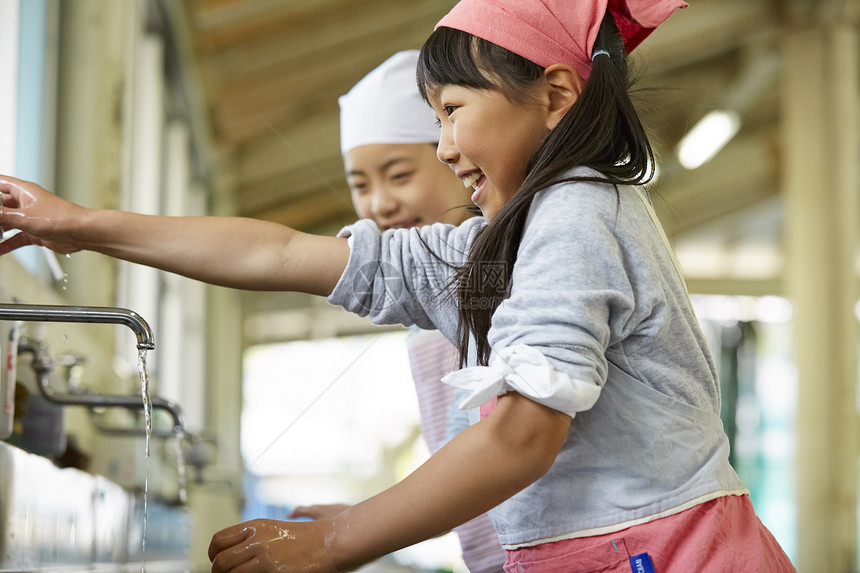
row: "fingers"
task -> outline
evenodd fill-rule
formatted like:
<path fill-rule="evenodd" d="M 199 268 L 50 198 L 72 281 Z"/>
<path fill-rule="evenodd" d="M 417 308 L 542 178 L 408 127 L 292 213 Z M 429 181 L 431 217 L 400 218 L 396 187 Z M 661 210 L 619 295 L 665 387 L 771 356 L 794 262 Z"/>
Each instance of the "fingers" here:
<path fill-rule="evenodd" d="M 39 203 L 43 199 L 57 197 L 39 185 L 33 182 L 23 181 L 10 176 L 0 175 L 0 205 L 2 205 L 3 217 L 8 217 L 10 213 L 14 213 L 32 206 Z M 1 219 L 0 220 L 0 226 L 6 226 Z"/>
<path fill-rule="evenodd" d="M 27 192 L 24 188 L 27 184 L 27 182 L 8 176 L 0 175 L 0 199 L 2 199 L 2 205 L 8 207 L 20 207 L 20 198 L 25 195 L 32 196 L 32 193 Z"/>
<path fill-rule="evenodd" d="M 60 199 L 34 183 L 22 181 L 8 176 L 0 175 L 0 227 L 4 240 L 0 244 L 0 255 L 5 254 L 24 246 L 31 245 L 44 246 L 57 253 L 68 254 L 81 249 L 70 236 L 74 229 L 73 223 L 80 220 L 83 209 L 79 206 Z M 21 234 L 10 237 L 9 230 L 20 230 Z"/>
<path fill-rule="evenodd" d="M 8 221 L 9 217 L 9 209 L 14 207 L 11 195 L 4 193 L 0 193 L 0 228 L 11 228 Z"/>
<path fill-rule="evenodd" d="M 257 519 L 222 530 L 213 536 L 209 549 L 209 557 L 212 562 L 212 573 L 271 573 L 276 571 L 281 573 L 309 571 L 336 571 L 327 540 L 334 533 L 330 522 L 320 521 L 309 523 L 286 522 L 267 519 Z"/>
<path fill-rule="evenodd" d="M 24 193 L 19 186 L 20 181 L 0 175 L 0 229 L 7 230 L 11 228 L 17 228 L 16 222 L 19 222 L 24 218 L 20 217 L 14 218 L 18 211 L 22 206 L 21 198 Z"/>
<path fill-rule="evenodd" d="M 229 569 L 230 573 L 269 573 L 273 570 L 266 569 L 266 567 L 259 559 L 254 558 L 231 569 Z M 222 570 L 217 570 L 213 568 L 213 573 L 221 573 Z"/>
<path fill-rule="evenodd" d="M 14 177 L 6 175 L 0 174 L 0 190 L 2 190 L 5 185 L 12 184 L 20 185 L 23 181 Z"/>
<path fill-rule="evenodd" d="M 255 536 L 256 530 L 252 522 L 248 522 L 229 527 L 213 535 L 208 554 L 212 564 L 211 573 L 255 573 L 268 571 L 257 554 L 257 544 L 247 544 L 248 540 Z"/>
<path fill-rule="evenodd" d="M 210 543 L 208 554 L 210 561 L 214 561 L 217 555 L 245 540 L 249 537 L 249 531 L 248 527 L 244 522 L 224 529 L 214 534 Z"/>
<path fill-rule="evenodd" d="M 265 571 L 264 565 L 247 548 L 239 551 L 229 550 L 218 554 L 212 561 L 211 573 L 252 573 Z"/>
<path fill-rule="evenodd" d="M 7 238 L 0 243 L 0 256 L 7 254 L 19 248 L 33 244 L 35 244 L 30 240 L 29 236 L 24 233 L 20 233 L 10 236 L 7 235 Z"/>
<path fill-rule="evenodd" d="M 293 510 L 288 513 L 287 517 L 290 519 L 300 518 L 307 517 L 312 517 L 309 512 L 311 510 L 309 506 L 296 506 Z"/>
<path fill-rule="evenodd" d="M 216 555 L 212 562 L 212 573 L 247 573 L 262 572 L 266 570 L 260 560 L 256 557 L 250 549 L 246 548 L 242 548 L 238 550 L 232 549 L 224 551 Z"/>
<path fill-rule="evenodd" d="M 5 196 L 11 194 L 11 189 L 20 182 L 16 179 L 5 175 L 0 175 L 0 194 Z"/>

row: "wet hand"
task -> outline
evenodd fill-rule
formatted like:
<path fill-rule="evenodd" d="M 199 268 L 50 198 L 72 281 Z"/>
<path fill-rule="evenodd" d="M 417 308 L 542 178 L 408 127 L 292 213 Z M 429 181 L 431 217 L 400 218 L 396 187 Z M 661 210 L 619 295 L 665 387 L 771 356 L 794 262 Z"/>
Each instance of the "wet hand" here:
<path fill-rule="evenodd" d="M 35 183 L 23 181 L 9 176 L 0 175 L 0 230 L 18 229 L 22 231 L 0 243 L 0 256 L 26 245 L 41 245 L 61 254 L 68 254 L 82 249 L 71 237 L 74 226 L 87 210 L 82 207 L 59 198 Z"/>
<path fill-rule="evenodd" d="M 291 519 L 302 518 L 310 518 L 315 520 L 324 519 L 329 519 L 340 513 L 350 506 L 346 504 L 316 504 L 307 506 L 298 506 L 287 516 Z"/>
<path fill-rule="evenodd" d="M 323 520 L 303 523 L 287 522 L 264 519 L 258 519 L 230 527 L 218 532 L 213 536 L 209 549 L 209 556 L 213 573 L 255 573 L 259 572 L 274 573 L 333 573 L 340 570 L 335 565 L 329 547 L 333 534 L 333 527 L 330 521 Z"/>

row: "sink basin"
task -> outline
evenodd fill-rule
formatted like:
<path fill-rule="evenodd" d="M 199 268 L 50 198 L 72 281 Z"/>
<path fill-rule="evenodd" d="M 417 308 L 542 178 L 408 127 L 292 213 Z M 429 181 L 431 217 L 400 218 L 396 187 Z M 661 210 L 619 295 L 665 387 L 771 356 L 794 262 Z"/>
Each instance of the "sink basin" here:
<path fill-rule="evenodd" d="M 142 554 L 143 501 L 141 496 L 132 493 L 106 478 L 70 468 L 59 469 L 49 460 L 0 442 L 0 572 L 56 570 L 59 566 L 65 571 L 124 570 L 124 566 L 135 564 L 138 570 L 145 557 L 147 570 L 159 571 L 159 562 L 170 562 L 173 571 L 183 571 L 191 537 L 191 518 L 186 508 L 168 505 L 150 499 L 148 503 L 147 537 L 146 554 Z"/>

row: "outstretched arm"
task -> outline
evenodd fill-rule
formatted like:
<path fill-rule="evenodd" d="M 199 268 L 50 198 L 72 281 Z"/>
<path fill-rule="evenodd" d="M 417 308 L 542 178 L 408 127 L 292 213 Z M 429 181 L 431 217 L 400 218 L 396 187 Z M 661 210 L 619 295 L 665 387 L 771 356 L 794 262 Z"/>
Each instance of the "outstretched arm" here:
<path fill-rule="evenodd" d="M 302 523 L 256 520 L 237 525 L 215 533 L 209 551 L 214 573 L 233 571 L 341 571 L 353 568 L 396 550 L 440 534 L 485 512 L 535 481 L 550 468 L 566 438 L 571 418 L 532 401 L 516 393 L 500 396 L 496 409 L 489 417 L 459 434 L 406 479 L 376 496 L 347 509 L 330 520 Z"/>
<path fill-rule="evenodd" d="M 345 239 L 310 235 L 273 223 L 239 217 L 171 217 L 144 215 L 127 212 L 89 209 L 61 199 L 35 184 L 0 175 L 0 229 L 18 229 L 22 232 L 0 243 L 0 255 L 27 245 L 41 245 L 63 254 L 84 250 L 96 251 L 110 256 L 172 272 L 216 285 L 253 290 L 290 290 L 322 295 L 329 295 L 344 269 L 350 253 Z"/>

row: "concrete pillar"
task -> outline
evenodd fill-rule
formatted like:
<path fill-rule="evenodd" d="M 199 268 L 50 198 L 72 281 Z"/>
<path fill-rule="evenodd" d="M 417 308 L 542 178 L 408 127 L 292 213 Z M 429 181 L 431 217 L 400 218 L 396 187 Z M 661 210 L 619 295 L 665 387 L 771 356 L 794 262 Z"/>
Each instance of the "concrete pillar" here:
<path fill-rule="evenodd" d="M 857 381 L 857 321 L 854 315 L 857 293 L 854 263 L 858 221 L 858 173 L 860 169 L 858 74 L 860 67 L 857 30 L 850 18 L 833 18 L 817 23 L 814 18 L 784 33 L 783 134 L 783 179 L 786 208 L 787 292 L 794 306 L 794 349 L 798 378 L 796 477 L 797 515 L 797 567 L 800 572 L 832 571 L 839 572 L 857 571 Z"/>
<path fill-rule="evenodd" d="M 125 87 L 127 70 L 131 67 L 126 41 L 134 28 L 133 2 L 102 2 L 98 0 L 83 0 L 61 3 L 57 101 L 58 118 L 57 137 L 56 188 L 51 189 L 67 199 L 93 208 L 117 208 L 127 151 L 128 123 L 125 119 L 128 113 Z M 81 252 L 62 262 L 68 271 L 67 299 L 71 304 L 112 305 L 117 303 L 116 262 L 95 253 Z"/>

